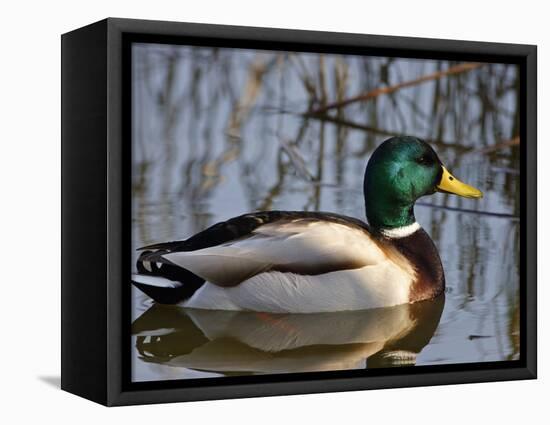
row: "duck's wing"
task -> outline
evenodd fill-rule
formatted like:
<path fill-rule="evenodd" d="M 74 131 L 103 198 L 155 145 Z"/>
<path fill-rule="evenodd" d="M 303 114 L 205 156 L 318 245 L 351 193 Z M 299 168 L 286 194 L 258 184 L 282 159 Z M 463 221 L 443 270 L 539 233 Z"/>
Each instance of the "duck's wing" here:
<path fill-rule="evenodd" d="M 220 286 L 234 286 L 255 275 L 267 271 L 279 271 L 299 274 L 316 275 L 338 270 L 347 270 L 381 263 L 387 259 L 387 255 L 368 231 L 366 225 L 355 219 L 327 213 L 271 212 L 265 213 L 248 214 L 213 226 L 185 241 L 149 246 L 144 249 L 157 249 L 157 251 L 146 255 L 143 260 L 182 268 L 205 280 Z"/>
<path fill-rule="evenodd" d="M 307 217 L 312 218 L 318 216 L 322 213 L 315 213 L 288 211 L 259 211 L 261 212 L 250 213 L 239 216 L 217 223 L 185 240 L 156 243 L 138 248 L 141 251 L 149 250 L 192 251 L 206 248 L 223 244 L 240 238 L 249 236 L 254 230 L 263 225 L 277 222 L 278 221 L 287 221 L 294 218 Z M 333 216 L 335 220 L 343 220 L 347 218 L 335 214 L 327 213 L 328 216 Z M 349 220 L 355 220 L 357 227 L 361 225 L 361 221 L 351 218 Z"/>

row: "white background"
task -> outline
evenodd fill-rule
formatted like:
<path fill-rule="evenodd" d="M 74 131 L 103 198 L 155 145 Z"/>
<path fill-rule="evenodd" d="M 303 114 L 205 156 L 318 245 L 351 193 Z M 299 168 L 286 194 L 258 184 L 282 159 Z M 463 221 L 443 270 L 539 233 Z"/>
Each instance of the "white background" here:
<path fill-rule="evenodd" d="M 0 162 L 0 243 L 2 276 L 0 354 L 0 416 L 3 423 L 26 423 L 32 420 L 62 423 L 161 423 L 168 421 L 185 424 L 222 422 L 279 424 L 312 421 L 316 423 L 341 423 L 348 420 L 358 423 L 487 423 L 544 423 L 549 417 L 550 391 L 547 362 L 549 339 L 546 329 L 550 309 L 546 285 L 549 273 L 544 264 L 549 251 L 545 242 L 550 236 L 548 223 L 543 219 L 550 214 L 546 186 L 549 152 L 547 123 L 550 109 L 547 85 L 550 77 L 549 42 L 549 14 L 542 1 L 432 1 L 414 0 L 302 2 L 285 0 L 248 2 L 237 0 L 215 1 L 136 1 L 50 1 L 2 1 L 0 33 Z M 59 390 L 60 354 L 60 34 L 109 16 L 303 29 L 538 44 L 539 53 L 539 307 L 539 379 L 535 381 L 484 384 L 206 402 L 107 409 Z"/>

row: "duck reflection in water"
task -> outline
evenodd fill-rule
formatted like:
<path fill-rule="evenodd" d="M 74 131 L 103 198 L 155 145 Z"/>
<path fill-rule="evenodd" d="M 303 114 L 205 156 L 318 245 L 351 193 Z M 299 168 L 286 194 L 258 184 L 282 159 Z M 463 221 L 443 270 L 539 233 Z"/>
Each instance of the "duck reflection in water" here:
<path fill-rule="evenodd" d="M 170 366 L 220 373 L 224 375 L 325 371 L 415 365 L 417 355 L 429 342 L 438 326 L 445 301 L 442 295 L 432 300 L 386 308 L 358 311 L 312 314 L 274 314 L 268 313 L 202 310 L 155 304 L 133 323 L 132 332 L 136 339 L 136 348 L 142 361 L 162 364 Z"/>

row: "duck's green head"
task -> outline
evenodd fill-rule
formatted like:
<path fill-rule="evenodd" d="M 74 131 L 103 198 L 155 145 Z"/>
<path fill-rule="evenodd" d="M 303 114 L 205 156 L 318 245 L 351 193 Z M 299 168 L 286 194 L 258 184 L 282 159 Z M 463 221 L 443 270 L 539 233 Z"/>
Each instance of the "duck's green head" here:
<path fill-rule="evenodd" d="M 365 174 L 364 187 L 367 219 L 372 227 L 379 229 L 390 229 L 409 225 L 415 223 L 414 210 L 414 204 L 418 198 L 435 193 L 437 191 L 456 194 L 468 198 L 482 198 L 482 193 L 477 189 L 461 182 L 448 172 L 431 146 L 418 138 L 405 136 L 391 138 L 382 143 L 374 152 L 369 160 Z"/>

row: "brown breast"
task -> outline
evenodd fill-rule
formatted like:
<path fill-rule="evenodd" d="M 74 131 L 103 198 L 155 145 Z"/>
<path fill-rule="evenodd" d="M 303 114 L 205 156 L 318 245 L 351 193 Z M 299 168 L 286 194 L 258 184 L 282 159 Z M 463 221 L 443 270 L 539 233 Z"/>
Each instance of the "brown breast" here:
<path fill-rule="evenodd" d="M 410 301 L 415 302 L 428 299 L 432 299 L 443 292 L 445 288 L 445 281 L 444 272 L 437 248 L 427 233 L 421 227 L 418 231 L 406 237 L 391 239 L 385 238 L 384 242 L 393 247 L 407 259 L 414 267 L 416 276 L 410 290 Z"/>

